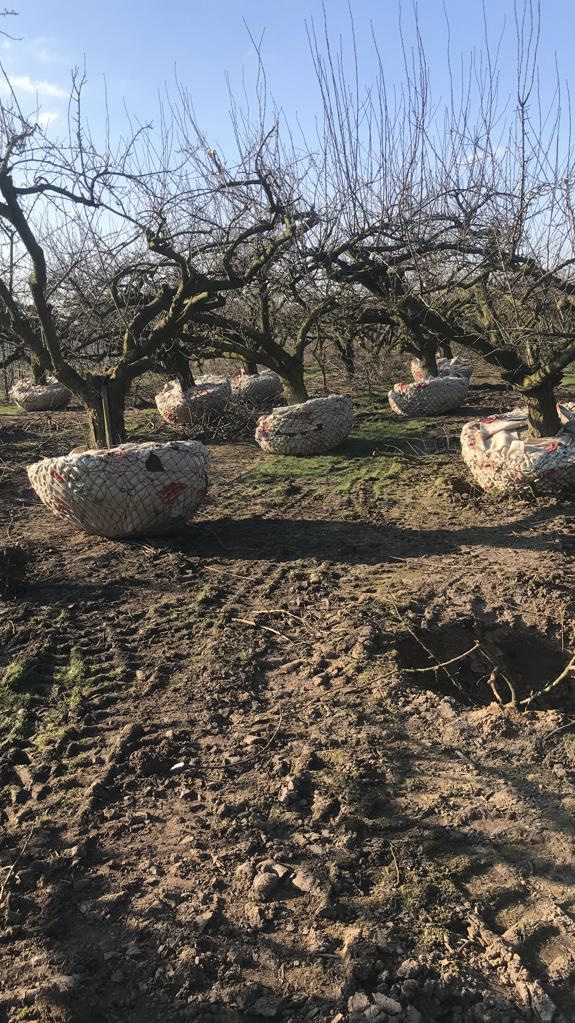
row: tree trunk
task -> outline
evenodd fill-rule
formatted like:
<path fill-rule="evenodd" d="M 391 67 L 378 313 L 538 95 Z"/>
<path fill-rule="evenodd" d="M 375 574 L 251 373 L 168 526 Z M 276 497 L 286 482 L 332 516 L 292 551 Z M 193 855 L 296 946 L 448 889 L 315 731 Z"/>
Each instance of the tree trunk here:
<path fill-rule="evenodd" d="M 438 345 L 438 353 L 442 358 L 453 359 L 453 353 L 451 345 L 448 341 L 444 341 Z"/>
<path fill-rule="evenodd" d="M 278 368 L 289 405 L 302 403 L 310 399 L 304 381 L 304 371 L 302 363 L 295 360 Z"/>
<path fill-rule="evenodd" d="M 31 365 L 31 372 L 33 383 L 37 385 L 44 384 L 46 383 L 47 371 L 42 369 L 40 362 L 34 357 L 32 357 L 30 365 Z"/>
<path fill-rule="evenodd" d="M 426 345 L 421 348 L 419 357 L 425 377 L 438 377 L 439 373 L 438 371 L 435 346 Z"/>
<path fill-rule="evenodd" d="M 350 380 L 353 380 L 355 376 L 355 354 L 353 342 L 352 340 L 348 340 L 340 350 L 342 361 L 347 375 Z"/>
<path fill-rule="evenodd" d="M 249 375 L 258 375 L 257 363 L 253 361 L 248 359 L 244 359 L 243 364 L 245 373 Z"/>
<path fill-rule="evenodd" d="M 553 437 L 561 428 L 561 423 L 558 412 L 554 390 L 554 382 L 546 381 L 539 387 L 528 392 L 524 392 L 526 397 L 528 412 L 530 432 L 534 437 Z"/>
<path fill-rule="evenodd" d="M 95 449 L 112 447 L 124 442 L 126 438 L 124 416 L 126 392 L 124 386 L 119 386 L 117 382 L 110 380 L 102 383 L 100 389 L 94 388 L 90 396 L 89 401 L 83 400 L 87 415 L 88 427 L 88 449 Z"/>
<path fill-rule="evenodd" d="M 170 373 L 174 373 L 184 392 L 190 390 L 195 384 L 189 357 L 181 350 L 174 347 L 169 352 L 164 359 L 166 367 Z"/>

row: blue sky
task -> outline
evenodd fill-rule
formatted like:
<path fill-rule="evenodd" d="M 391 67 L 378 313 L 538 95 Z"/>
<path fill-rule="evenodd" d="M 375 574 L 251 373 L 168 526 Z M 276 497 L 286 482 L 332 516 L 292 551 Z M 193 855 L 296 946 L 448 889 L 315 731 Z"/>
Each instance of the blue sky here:
<path fill-rule="evenodd" d="M 321 31 L 323 18 L 321 0 L 152 0 L 101 0 L 90 4 L 83 0 L 12 0 L 19 17 L 4 20 L 3 26 L 20 39 L 14 41 L 0 40 L 0 53 L 5 69 L 26 109 L 32 110 L 38 97 L 42 120 L 56 130 L 65 112 L 70 69 L 85 62 L 87 71 L 86 111 L 96 130 L 101 124 L 105 79 L 113 125 L 121 125 L 123 105 L 145 121 L 155 116 L 158 91 L 174 80 L 174 70 L 193 97 L 198 118 L 212 144 L 226 144 L 229 134 L 226 74 L 239 95 L 244 75 L 250 89 L 258 63 L 243 20 L 258 39 L 263 35 L 262 51 L 271 93 L 290 119 L 297 115 L 308 129 L 319 111 L 319 99 L 306 39 L 305 22 L 313 20 Z M 472 0 L 466 5 L 454 0 L 420 0 L 419 17 L 428 60 L 434 77 L 435 95 L 447 91 L 445 6 L 449 19 L 453 55 L 482 46 L 483 17 L 481 4 Z M 412 4 L 396 0 L 350 0 L 358 43 L 360 80 L 369 81 L 375 72 L 371 35 L 372 25 L 390 82 L 400 80 L 402 71 L 398 31 L 398 13 L 401 6 L 407 40 L 413 40 Z M 552 81 L 556 57 L 563 77 L 572 82 L 572 41 L 575 37 L 575 5 L 568 0 L 543 0 L 540 60 L 544 89 Z M 502 67 L 511 67 L 514 61 L 513 0 L 486 0 L 485 6 L 490 35 L 495 42 L 507 21 L 508 30 L 502 52 Z M 331 37 L 349 39 L 348 0 L 325 0 Z"/>

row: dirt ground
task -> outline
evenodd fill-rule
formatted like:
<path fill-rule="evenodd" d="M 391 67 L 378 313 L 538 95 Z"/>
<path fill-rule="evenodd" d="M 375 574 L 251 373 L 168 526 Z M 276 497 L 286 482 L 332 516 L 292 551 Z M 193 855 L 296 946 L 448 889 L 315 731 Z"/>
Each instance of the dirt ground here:
<path fill-rule="evenodd" d="M 192 526 L 179 536 L 127 543 L 89 537 L 50 516 L 29 488 L 23 466 L 42 455 L 65 452 L 81 439 L 81 413 L 0 414 L 0 695 L 1 699 L 0 1018 L 9 1021 L 107 1021 L 342 1023 L 352 1020 L 469 1023 L 575 1020 L 575 685 L 569 680 L 527 702 L 560 675 L 575 649 L 573 567 L 575 505 L 551 501 L 496 501 L 471 487 L 456 446 L 461 423 L 476 411 L 513 405 L 513 395 L 478 385 L 457 415 L 408 425 L 392 419 L 382 392 L 360 399 L 357 429 L 340 452 L 321 460 L 268 458 L 249 440 L 212 444 L 212 493 Z M 131 428 L 140 438 L 164 435 L 153 411 L 133 412 Z"/>

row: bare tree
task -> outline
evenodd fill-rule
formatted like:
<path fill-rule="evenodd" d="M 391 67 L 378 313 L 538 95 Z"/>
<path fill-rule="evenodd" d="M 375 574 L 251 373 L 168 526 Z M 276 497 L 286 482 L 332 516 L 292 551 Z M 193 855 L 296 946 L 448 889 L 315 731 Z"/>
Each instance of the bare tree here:
<path fill-rule="evenodd" d="M 559 84 L 547 110 L 543 106 L 536 77 L 540 11 L 530 0 L 516 11 L 516 91 L 512 101 L 498 94 L 498 64 L 486 41 L 483 55 L 472 57 L 459 85 L 452 74 L 451 97 L 442 112 L 432 102 L 429 72 L 418 27 L 413 51 L 404 48 L 405 76 L 401 92 L 388 87 L 381 60 L 376 84 L 363 95 L 346 74 L 343 54 L 332 50 L 327 32 L 322 43 L 312 34 L 311 43 L 324 106 L 323 172 L 328 213 L 320 243 L 310 257 L 334 280 L 352 284 L 363 299 L 360 322 L 387 325 L 399 333 L 405 346 L 418 353 L 431 376 L 437 374 L 436 355 L 440 345 L 460 344 L 499 368 L 504 378 L 526 397 L 532 433 L 543 436 L 560 429 L 553 391 L 563 371 L 575 358 L 575 322 L 573 318 L 575 221 L 573 215 L 575 172 L 569 113 L 565 117 Z"/>
<path fill-rule="evenodd" d="M 24 116 L 14 96 L 0 107 L 0 220 L 5 236 L 16 240 L 13 274 L 0 274 L 0 293 L 5 325 L 18 349 L 23 345 L 43 369 L 51 372 L 72 391 L 87 410 L 90 445 L 107 446 L 124 440 L 124 404 L 131 382 L 157 362 L 182 356 L 181 340 L 192 322 L 224 306 L 228 296 L 248 286 L 309 226 L 309 214 L 300 210 L 289 192 L 290 175 L 277 172 L 277 131 L 257 127 L 233 165 L 207 144 L 195 121 L 188 96 L 180 89 L 176 101 L 161 111 L 160 129 L 137 125 L 126 142 L 98 150 L 84 122 L 81 109 L 82 79 L 74 78 L 67 136 L 54 141 L 32 120 Z"/>

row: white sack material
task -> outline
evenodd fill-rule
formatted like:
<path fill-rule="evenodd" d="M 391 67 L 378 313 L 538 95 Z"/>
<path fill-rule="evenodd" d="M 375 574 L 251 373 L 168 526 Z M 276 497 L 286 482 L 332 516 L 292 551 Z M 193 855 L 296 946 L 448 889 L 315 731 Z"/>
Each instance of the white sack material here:
<path fill-rule="evenodd" d="M 347 437 L 351 429 L 353 420 L 353 404 L 351 398 L 341 395 L 331 395 L 327 397 L 312 399 L 301 404 L 274 409 L 272 413 L 259 418 L 255 436 L 256 441 L 263 450 L 273 453 L 304 456 L 326 452 L 335 447 Z"/>
<path fill-rule="evenodd" d="M 207 448 L 197 441 L 174 441 L 164 444 L 151 442 L 142 444 L 128 443 L 106 450 L 93 450 L 52 458 L 46 458 L 28 467 L 28 475 L 32 486 L 44 504 L 56 515 L 81 527 L 85 532 L 113 538 L 152 534 L 168 531 L 187 522 L 198 505 L 206 495 L 208 482 L 209 456 Z"/>
<path fill-rule="evenodd" d="M 241 373 L 231 378 L 231 387 L 232 397 L 257 407 L 275 398 L 283 399 L 283 392 L 281 379 L 275 371 L 267 370 L 255 375 Z"/>
<path fill-rule="evenodd" d="M 171 425 L 180 426 L 188 426 L 193 423 L 201 422 L 210 415 L 221 413 L 231 398 L 231 391 L 230 382 L 225 378 L 210 376 L 198 377 L 195 385 L 184 393 L 178 381 L 172 381 L 166 384 L 155 397 L 157 407 L 163 419 Z"/>
<path fill-rule="evenodd" d="M 459 407 L 466 398 L 469 388 L 469 379 L 464 376 L 453 376 L 451 377 L 432 377 L 412 383 L 398 383 L 389 391 L 388 396 L 389 403 L 393 411 L 399 415 L 410 416 L 430 416 L 446 412 Z"/>
<path fill-rule="evenodd" d="M 436 359 L 439 376 L 464 376 L 469 380 L 473 374 L 474 366 L 472 362 L 459 356 L 456 356 L 450 359 L 444 358 Z M 410 367 L 414 381 L 418 381 L 428 378 L 419 358 L 415 358 L 411 360 Z"/>
<path fill-rule="evenodd" d="M 563 490 L 575 491 L 575 403 L 565 403 L 557 407 L 563 427 L 555 436 L 546 438 L 531 438 L 526 436 L 528 429 L 527 408 L 517 408 L 507 413 L 469 422 L 463 428 L 461 435 L 462 455 L 474 478 L 483 489 L 507 493 L 528 489 L 537 493 L 556 493 Z"/>
<path fill-rule="evenodd" d="M 20 380 L 10 389 L 10 397 L 23 411 L 45 411 L 62 409 L 68 404 L 72 396 L 70 391 L 53 377 L 48 376 L 46 384 L 36 384 L 30 380 Z"/>

